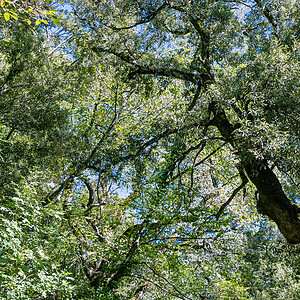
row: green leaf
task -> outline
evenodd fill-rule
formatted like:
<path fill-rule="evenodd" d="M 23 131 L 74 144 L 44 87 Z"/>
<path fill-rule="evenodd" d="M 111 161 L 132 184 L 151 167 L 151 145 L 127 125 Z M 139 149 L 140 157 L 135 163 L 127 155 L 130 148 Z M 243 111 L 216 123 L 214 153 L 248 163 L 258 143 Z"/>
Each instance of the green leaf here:
<path fill-rule="evenodd" d="M 28 268 L 26 265 L 22 265 L 19 267 L 23 270 L 21 271 L 28 272 L 29 269 Z"/>
<path fill-rule="evenodd" d="M 0 264 L 6 264 L 10 263 L 10 260 L 6 258 L 2 257 L 0 257 Z"/>
<path fill-rule="evenodd" d="M 57 18 L 53 17 L 52 16 L 53 23 L 58 26 L 61 26 L 61 24 Z"/>

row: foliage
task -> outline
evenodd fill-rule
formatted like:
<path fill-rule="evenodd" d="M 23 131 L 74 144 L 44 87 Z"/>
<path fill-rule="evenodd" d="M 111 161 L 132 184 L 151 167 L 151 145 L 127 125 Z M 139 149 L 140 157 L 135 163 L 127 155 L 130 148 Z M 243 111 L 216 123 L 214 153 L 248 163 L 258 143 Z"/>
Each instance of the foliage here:
<path fill-rule="evenodd" d="M 35 178 L 31 178 L 32 182 L 23 184 L 21 189 L 16 191 L 16 196 L 12 198 L 8 202 L 1 198 L 2 205 L 0 217 L 1 235 L 1 255 L 0 259 L 1 267 L 0 277 L 1 293 L 1 297 L 8 299 L 31 299 L 38 296 L 45 298 L 51 295 L 59 295 L 67 298 L 71 293 L 74 288 L 73 279 L 68 271 L 61 268 L 60 257 L 55 257 L 51 251 L 47 251 L 49 247 L 53 246 L 47 236 L 57 236 L 57 224 L 62 216 L 52 208 L 42 208 L 38 200 L 39 198 L 37 188 L 34 183 Z"/>
<path fill-rule="evenodd" d="M 57 15 L 57 11 L 53 10 L 54 9 L 49 9 L 49 1 L 39 1 L 40 3 L 35 2 L 37 1 L 25 1 L 27 2 L 16 0 L 17 1 L 2 0 L 0 3 L 0 16 L 4 17 L 5 21 L 9 21 L 11 19 L 18 20 L 26 23 L 29 25 L 33 24 L 37 26 L 41 24 L 49 24 L 48 20 L 51 20 L 56 26 L 61 26 L 60 19 Z"/>
<path fill-rule="evenodd" d="M 0 82 L 0 202 L 0 266 L 0 296 L 9 299 L 296 299 L 299 294 L 299 246 L 286 243 L 298 244 L 300 235 L 299 209 L 296 205 L 299 200 L 299 60 L 299 4 L 295 1 L 182 1 L 178 0 L 132 1 L 74 1 L 64 3 L 1 1 Z"/>

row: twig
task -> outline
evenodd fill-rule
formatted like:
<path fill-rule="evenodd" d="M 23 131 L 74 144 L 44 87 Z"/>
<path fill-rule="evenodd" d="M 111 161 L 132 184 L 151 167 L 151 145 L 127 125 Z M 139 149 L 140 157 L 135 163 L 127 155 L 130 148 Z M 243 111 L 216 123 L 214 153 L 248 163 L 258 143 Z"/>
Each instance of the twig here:
<path fill-rule="evenodd" d="M 222 205 L 216 215 L 216 219 L 219 220 L 220 215 L 222 214 L 225 209 L 231 202 L 241 189 L 248 183 L 248 179 L 245 174 L 242 170 L 239 171 L 242 181 L 242 182 L 233 192 L 227 201 L 223 204 Z"/>

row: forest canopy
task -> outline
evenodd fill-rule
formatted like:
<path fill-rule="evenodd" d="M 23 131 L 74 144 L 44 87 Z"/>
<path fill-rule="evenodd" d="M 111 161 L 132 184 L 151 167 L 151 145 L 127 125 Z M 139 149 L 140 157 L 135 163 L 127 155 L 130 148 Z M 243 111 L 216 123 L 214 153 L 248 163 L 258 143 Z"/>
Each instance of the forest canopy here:
<path fill-rule="evenodd" d="M 295 0 L 145 0 L 15 1 L 0 0 L 0 146 L 0 297 L 7 299 L 298 299 L 300 294 L 299 276 L 300 212 L 299 202 L 300 164 L 300 2 Z"/>

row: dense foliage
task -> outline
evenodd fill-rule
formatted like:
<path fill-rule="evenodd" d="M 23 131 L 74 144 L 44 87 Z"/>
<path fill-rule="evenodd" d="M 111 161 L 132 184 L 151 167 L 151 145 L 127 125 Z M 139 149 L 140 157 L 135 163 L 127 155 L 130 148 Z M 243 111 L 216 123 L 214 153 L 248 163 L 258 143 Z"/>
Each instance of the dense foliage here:
<path fill-rule="evenodd" d="M 45 1 L 10 2 L 1 0 L 0 23 L 0 187 L 0 299 L 300 299 L 300 264 L 299 249 L 300 237 L 299 202 L 300 156 L 300 80 L 300 4 L 295 0 L 255 0 L 249 1 L 183 0 Z"/>

